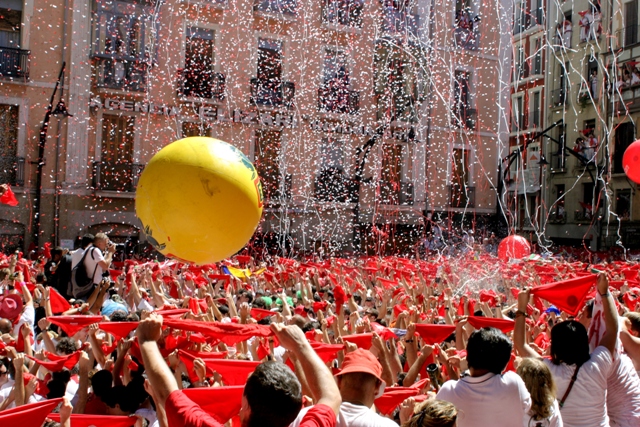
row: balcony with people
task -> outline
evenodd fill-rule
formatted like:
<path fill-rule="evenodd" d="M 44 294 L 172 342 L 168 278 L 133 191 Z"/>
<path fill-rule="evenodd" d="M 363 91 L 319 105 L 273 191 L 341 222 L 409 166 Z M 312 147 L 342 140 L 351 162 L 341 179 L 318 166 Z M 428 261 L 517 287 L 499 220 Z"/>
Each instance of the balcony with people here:
<path fill-rule="evenodd" d="M 14 9 L 0 8 L 0 14 L 2 17 L 2 24 L 0 31 L 0 77 L 14 79 L 29 79 L 30 51 L 21 49 L 21 41 L 22 35 L 21 31 L 22 25 L 22 11 Z"/>
<path fill-rule="evenodd" d="M 469 8 L 455 10 L 456 14 L 453 33 L 454 37 L 454 43 L 456 47 L 468 50 L 476 50 L 479 48 L 480 34 L 480 23 L 481 21 L 479 15 L 472 12 Z"/>

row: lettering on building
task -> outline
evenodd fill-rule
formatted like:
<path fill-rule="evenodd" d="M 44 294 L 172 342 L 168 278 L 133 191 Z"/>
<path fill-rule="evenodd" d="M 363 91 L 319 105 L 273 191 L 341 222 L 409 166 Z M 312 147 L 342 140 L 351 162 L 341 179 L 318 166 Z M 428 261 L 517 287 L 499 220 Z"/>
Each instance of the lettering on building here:
<path fill-rule="evenodd" d="M 229 122 L 247 124 L 258 124 L 269 127 L 283 127 L 290 128 L 295 127 L 296 123 L 294 114 L 284 113 L 286 114 L 269 111 L 246 111 L 238 109 L 230 111 L 222 107 L 206 106 L 202 105 L 199 109 L 199 115 L 201 119 L 210 121 Z"/>
<path fill-rule="evenodd" d="M 171 116 L 176 116 L 178 113 L 177 107 L 140 101 L 136 101 L 108 98 L 102 99 L 98 97 L 91 100 L 90 107 L 99 108 L 111 111 L 120 111 L 141 113 Z"/>

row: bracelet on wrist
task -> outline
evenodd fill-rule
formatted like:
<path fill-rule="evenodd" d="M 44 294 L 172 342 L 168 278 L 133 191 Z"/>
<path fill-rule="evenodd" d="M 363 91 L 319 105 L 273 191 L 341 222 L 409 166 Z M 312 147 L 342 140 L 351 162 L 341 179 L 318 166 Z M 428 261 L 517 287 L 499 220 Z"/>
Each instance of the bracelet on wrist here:
<path fill-rule="evenodd" d="M 405 343 L 413 343 L 414 341 L 414 339 L 409 339 L 405 340 Z"/>
<path fill-rule="evenodd" d="M 529 318 L 529 314 L 523 311 L 519 310 L 517 310 L 515 314 L 516 316 L 516 318 L 521 317 Z"/>
<path fill-rule="evenodd" d="M 603 297 L 607 297 L 611 296 L 611 294 L 608 290 L 607 292 L 603 294 L 599 294 Z"/>

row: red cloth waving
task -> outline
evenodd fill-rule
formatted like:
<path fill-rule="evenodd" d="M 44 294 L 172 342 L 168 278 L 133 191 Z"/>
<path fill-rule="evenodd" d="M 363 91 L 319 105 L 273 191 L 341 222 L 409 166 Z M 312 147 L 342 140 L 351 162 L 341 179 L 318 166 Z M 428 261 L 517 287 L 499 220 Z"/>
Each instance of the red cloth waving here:
<path fill-rule="evenodd" d="M 328 344 L 322 343 L 315 341 L 310 341 L 311 346 L 322 360 L 322 361 L 326 363 L 336 358 L 338 352 L 344 350 L 345 346 L 342 344 Z"/>
<path fill-rule="evenodd" d="M 515 323 L 513 320 L 483 317 L 481 316 L 468 316 L 468 323 L 472 325 L 475 329 L 480 329 L 484 327 L 491 327 L 499 329 L 506 334 L 514 329 Z"/>
<path fill-rule="evenodd" d="M 251 308 L 250 313 L 251 317 L 259 321 L 267 317 L 273 316 L 275 313 L 269 310 L 257 308 Z"/>
<path fill-rule="evenodd" d="M 58 360 L 46 361 L 41 361 L 31 356 L 27 355 L 26 357 L 34 361 L 43 367 L 50 371 L 55 372 L 61 371 L 65 368 L 71 370 L 78 362 L 83 351 L 79 350 L 67 356 L 58 356 Z"/>
<path fill-rule="evenodd" d="M 590 275 L 539 286 L 531 289 L 531 294 L 546 300 L 560 309 L 572 316 L 576 316 L 584 304 L 591 287 L 596 285 L 597 275 L 591 273 Z"/>
<path fill-rule="evenodd" d="M 416 333 L 424 340 L 425 344 L 430 345 L 438 344 L 442 342 L 455 331 L 456 327 L 452 325 L 430 324 L 416 324 Z"/>
<path fill-rule="evenodd" d="M 224 323 L 218 322 L 203 322 L 199 321 L 164 318 L 163 325 L 184 331 L 199 332 L 206 336 L 221 340 L 228 345 L 234 345 L 255 336 L 260 337 L 265 337 L 273 335 L 270 327 L 265 325 L 249 324 Z"/>
<path fill-rule="evenodd" d="M 113 335 L 116 340 L 119 340 L 123 338 L 128 336 L 130 332 L 137 328 L 139 322 L 100 322 L 99 326 L 101 330 L 110 334 Z"/>
<path fill-rule="evenodd" d="M 0 425 L 4 426 L 39 427 L 43 424 L 46 417 L 62 400 L 62 398 L 58 398 L 21 406 L 0 412 Z"/>
<path fill-rule="evenodd" d="M 94 323 L 99 323 L 103 319 L 102 316 L 89 316 L 78 315 L 74 316 L 57 316 L 47 317 L 48 321 L 58 326 L 70 337 L 74 336 L 78 332 L 84 328 Z"/>
<path fill-rule="evenodd" d="M 358 348 L 367 350 L 371 348 L 372 344 L 372 340 L 373 334 L 371 333 L 364 333 L 362 334 L 358 334 L 343 336 L 343 340 L 349 342 L 356 344 Z"/>
<path fill-rule="evenodd" d="M 214 417 L 224 424 L 230 419 L 238 415 L 241 408 L 242 397 L 245 386 L 232 386 L 201 388 L 192 388 L 183 390 L 183 393 L 202 408 L 206 412 Z"/>
<path fill-rule="evenodd" d="M 50 303 L 53 314 L 59 314 L 68 310 L 72 307 L 67 300 L 61 295 L 59 293 L 55 288 L 49 286 L 49 291 Z"/>
<path fill-rule="evenodd" d="M 392 387 L 385 390 L 384 394 L 375 400 L 374 403 L 379 412 L 385 415 L 389 415 L 407 398 L 418 395 L 421 391 L 419 389 L 410 387 Z"/>
<path fill-rule="evenodd" d="M 132 427 L 138 419 L 136 417 L 120 416 L 91 415 L 86 414 L 72 414 L 70 419 L 72 427 Z M 60 420 L 60 414 L 56 413 L 51 413 L 47 417 L 54 421 L 59 422 Z"/>
<path fill-rule="evenodd" d="M 211 369 L 222 376 L 222 380 L 225 385 L 244 385 L 246 382 L 248 377 L 256 368 L 261 363 L 259 362 L 238 360 L 216 359 L 209 359 L 205 361 L 208 369 Z"/>
<path fill-rule="evenodd" d="M 10 206 L 16 206 L 18 205 L 18 201 L 15 196 L 15 195 L 10 187 L 11 186 L 7 186 L 7 190 L 6 191 L 0 198 L 0 203 L 6 204 Z"/>

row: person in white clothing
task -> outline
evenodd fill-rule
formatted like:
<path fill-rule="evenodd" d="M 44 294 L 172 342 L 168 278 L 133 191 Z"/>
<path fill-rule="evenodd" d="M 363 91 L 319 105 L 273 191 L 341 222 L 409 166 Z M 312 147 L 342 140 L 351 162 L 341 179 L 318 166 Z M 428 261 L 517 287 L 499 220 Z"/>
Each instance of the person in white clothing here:
<path fill-rule="evenodd" d="M 517 369 L 517 373 L 523 380 L 531 396 L 532 403 L 531 408 L 524 420 L 523 427 L 563 427 L 562 419 L 557 401 L 555 397 L 557 390 L 551 373 L 549 369 L 541 360 L 532 358 L 526 358 L 520 362 Z"/>
<path fill-rule="evenodd" d="M 72 259 L 71 266 L 72 268 L 76 266 L 81 260 L 85 250 L 93 243 L 95 236 L 91 234 L 85 234 L 82 238 L 80 247 L 74 251 L 70 253 Z"/>
<path fill-rule="evenodd" d="M 483 328 L 473 332 L 468 339 L 467 350 L 467 362 L 470 372 L 470 376 L 455 380 L 446 381 L 435 398 L 452 403 L 458 411 L 457 427 L 508 427 L 521 426 L 524 419 L 531 407 L 531 398 L 522 379 L 515 372 L 507 372 L 502 374 L 510 359 L 512 348 L 512 343 L 504 333 L 494 328 Z"/>
<path fill-rule="evenodd" d="M 619 329 L 616 309 L 608 287 L 609 281 L 605 273 L 600 273 L 597 282 L 597 291 L 602 295 L 604 319 L 606 330 L 597 348 L 589 355 L 589 340 L 587 330 L 579 321 L 569 320 L 558 323 L 551 329 L 551 360 L 543 359 L 549 368 L 557 385 L 559 402 L 564 427 L 610 427 L 606 406 L 607 381 L 612 369 L 614 352 Z M 515 322 L 514 339 L 515 346 L 521 356 L 526 357 L 542 358 L 526 343 L 525 328 L 525 318 L 531 290 L 527 289 L 518 294 L 518 309 Z"/>

